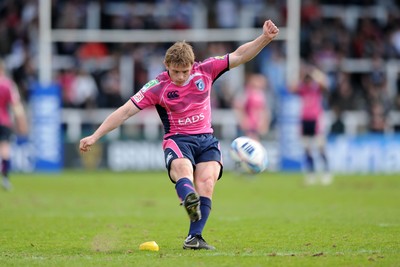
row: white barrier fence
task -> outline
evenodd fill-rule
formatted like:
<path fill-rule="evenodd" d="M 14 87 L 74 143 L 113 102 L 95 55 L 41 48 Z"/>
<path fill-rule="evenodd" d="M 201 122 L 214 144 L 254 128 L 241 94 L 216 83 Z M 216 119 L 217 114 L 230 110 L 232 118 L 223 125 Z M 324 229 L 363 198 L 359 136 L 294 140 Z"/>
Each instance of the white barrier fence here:
<path fill-rule="evenodd" d="M 118 171 L 165 170 L 160 136 L 163 131 L 157 113 L 152 110 L 144 111 L 138 116 L 127 121 L 127 125 L 142 130 L 148 139 L 132 138 L 128 140 L 123 140 L 119 137 L 123 130 L 119 129 L 115 131 L 105 140 L 101 140 L 91 152 L 82 157 L 78 150 L 79 140 L 82 134 L 82 124 L 100 124 L 113 110 L 99 110 L 85 111 L 64 109 L 62 116 L 62 121 L 67 127 L 67 140 L 63 143 L 64 168 L 81 168 L 93 169 L 104 168 Z M 344 116 L 347 134 L 328 141 L 327 152 L 332 171 L 339 173 L 400 173 L 400 134 L 395 135 L 390 133 L 383 135 L 356 135 L 357 131 L 366 127 L 367 119 L 366 114 L 358 113 L 349 113 Z M 232 139 L 237 136 L 237 123 L 233 110 L 214 110 L 214 127 L 218 128 L 219 132 L 223 154 L 225 170 L 233 170 L 233 164 L 229 156 L 229 146 Z M 12 166 L 15 171 L 31 172 L 35 171 L 35 149 L 31 140 L 27 142 L 15 141 L 13 149 Z M 269 154 L 269 171 L 285 171 L 285 167 L 281 165 L 281 147 L 278 136 L 262 141 Z M 398 123 L 400 113 L 391 113 L 392 123 Z M 302 159 L 301 153 L 295 160 L 301 165 Z M 326 121 L 329 121 L 331 114 L 327 114 Z"/>

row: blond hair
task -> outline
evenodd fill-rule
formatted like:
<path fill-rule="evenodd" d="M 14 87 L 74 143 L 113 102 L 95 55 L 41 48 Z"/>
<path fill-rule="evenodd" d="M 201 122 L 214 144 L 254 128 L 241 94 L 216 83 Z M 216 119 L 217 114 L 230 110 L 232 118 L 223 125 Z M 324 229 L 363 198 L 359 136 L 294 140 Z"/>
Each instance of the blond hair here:
<path fill-rule="evenodd" d="M 184 41 L 178 41 L 170 47 L 167 51 L 165 55 L 164 61 L 167 66 L 174 65 L 185 67 L 189 66 L 194 64 L 195 57 L 192 46 Z"/>

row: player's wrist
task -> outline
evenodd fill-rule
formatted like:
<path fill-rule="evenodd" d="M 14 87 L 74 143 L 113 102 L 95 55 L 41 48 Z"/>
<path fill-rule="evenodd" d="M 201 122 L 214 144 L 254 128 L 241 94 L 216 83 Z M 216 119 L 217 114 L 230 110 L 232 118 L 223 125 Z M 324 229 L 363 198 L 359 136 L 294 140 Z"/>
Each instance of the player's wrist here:
<path fill-rule="evenodd" d="M 261 42 L 263 47 L 267 46 L 272 40 L 272 39 L 267 33 L 263 33 L 263 34 L 259 36 L 259 38 Z"/>

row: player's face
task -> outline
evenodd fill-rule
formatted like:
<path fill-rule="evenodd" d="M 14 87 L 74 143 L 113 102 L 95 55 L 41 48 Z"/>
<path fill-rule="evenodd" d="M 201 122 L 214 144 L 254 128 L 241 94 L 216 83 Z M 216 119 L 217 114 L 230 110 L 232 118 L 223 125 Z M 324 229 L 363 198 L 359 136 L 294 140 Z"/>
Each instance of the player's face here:
<path fill-rule="evenodd" d="M 166 67 L 169 72 L 169 75 L 172 81 L 177 85 L 181 86 L 188 80 L 192 67 L 192 65 L 186 66 L 184 67 L 176 65 L 170 65 Z"/>

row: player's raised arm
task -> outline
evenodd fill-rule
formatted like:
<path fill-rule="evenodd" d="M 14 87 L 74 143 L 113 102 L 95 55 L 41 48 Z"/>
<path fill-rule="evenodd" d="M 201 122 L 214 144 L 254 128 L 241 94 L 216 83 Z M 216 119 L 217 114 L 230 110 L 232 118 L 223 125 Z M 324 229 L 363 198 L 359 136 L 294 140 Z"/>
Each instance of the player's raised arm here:
<path fill-rule="evenodd" d="M 229 58 L 229 67 L 230 69 L 234 68 L 251 60 L 267 45 L 279 34 L 279 30 L 271 20 L 266 20 L 263 26 L 263 33 L 258 37 L 252 41 L 246 43 L 237 48 L 234 52 L 230 53 Z"/>
<path fill-rule="evenodd" d="M 109 132 L 118 127 L 126 120 L 140 111 L 140 109 L 133 104 L 131 100 L 128 100 L 124 105 L 120 107 L 108 116 L 95 132 L 91 135 L 82 139 L 81 138 L 79 149 L 80 147 L 80 151 L 85 152 L 90 151 L 90 148 L 96 141 Z"/>
<path fill-rule="evenodd" d="M 320 70 L 315 67 L 313 67 L 310 71 L 310 75 L 320 86 L 322 90 L 327 90 L 328 88 L 328 78 L 326 74 Z"/>

